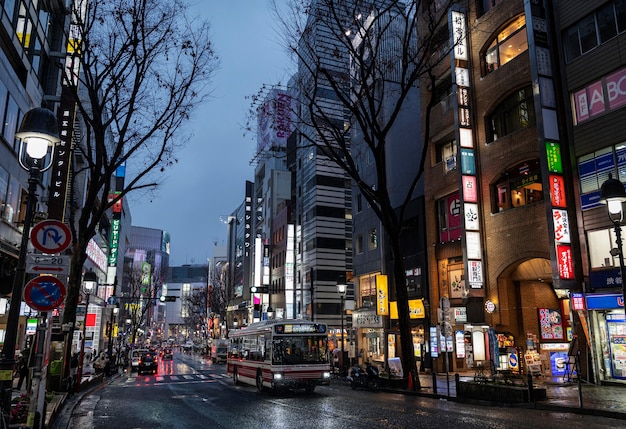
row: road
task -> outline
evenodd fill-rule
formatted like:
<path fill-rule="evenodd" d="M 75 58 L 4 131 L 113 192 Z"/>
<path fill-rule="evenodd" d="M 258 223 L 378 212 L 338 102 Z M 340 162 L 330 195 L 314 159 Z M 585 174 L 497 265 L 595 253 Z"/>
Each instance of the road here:
<path fill-rule="evenodd" d="M 335 381 L 328 387 L 318 387 L 313 395 L 297 392 L 285 394 L 258 393 L 254 386 L 236 385 L 225 375 L 225 365 L 215 365 L 203 358 L 175 353 L 173 361 L 160 362 L 158 375 L 124 375 L 96 390 L 84 398 L 74 412 L 68 428 L 119 429 L 155 428 L 188 429 L 202 428 L 223 429 L 238 428 L 281 429 L 360 428 L 384 429 L 419 428 L 550 428 L 560 427 L 577 428 L 623 428 L 624 421 L 607 418 L 506 407 L 485 407 L 391 393 L 353 390 L 343 381 Z"/>

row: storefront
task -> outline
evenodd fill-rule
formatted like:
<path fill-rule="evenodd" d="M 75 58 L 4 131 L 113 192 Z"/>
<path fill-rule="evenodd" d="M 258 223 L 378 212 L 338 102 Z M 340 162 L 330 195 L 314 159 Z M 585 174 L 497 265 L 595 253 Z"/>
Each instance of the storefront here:
<path fill-rule="evenodd" d="M 594 369 L 600 381 L 621 381 L 626 382 L 626 319 L 624 309 L 624 299 L 622 294 L 588 294 L 586 298 L 586 305 L 589 322 L 592 352 L 594 356 Z"/>
<path fill-rule="evenodd" d="M 385 351 L 383 317 L 377 315 L 375 309 L 371 308 L 355 310 L 352 315 L 353 328 L 357 331 L 357 343 L 358 351 L 357 356 L 359 365 L 368 361 L 374 363 L 380 367 L 384 368 Z"/>

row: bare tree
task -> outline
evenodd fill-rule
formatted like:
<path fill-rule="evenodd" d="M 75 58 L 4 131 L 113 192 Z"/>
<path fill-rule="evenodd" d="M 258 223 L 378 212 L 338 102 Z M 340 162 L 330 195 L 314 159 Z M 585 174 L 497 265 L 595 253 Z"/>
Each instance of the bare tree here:
<path fill-rule="evenodd" d="M 74 54 L 71 67 L 64 68 L 64 84 L 71 89 L 77 113 L 77 119 L 83 128 L 82 139 L 75 147 L 85 161 L 86 180 L 81 211 L 71 224 L 74 242 L 63 322 L 74 325 L 82 272 L 88 242 L 95 234 L 102 218 L 112 206 L 131 191 L 155 189 L 159 183 L 158 175 L 176 163 L 175 152 L 188 137 L 182 130 L 197 106 L 206 99 L 211 77 L 219 64 L 210 40 L 208 23 L 188 19 L 186 2 L 177 0 L 130 0 L 82 1 L 73 1 L 71 12 L 72 25 L 69 38 Z M 125 181 L 122 189 L 111 188 L 119 167 L 126 167 Z M 112 190 L 119 192 L 114 199 L 109 199 Z"/>
<path fill-rule="evenodd" d="M 191 293 L 183 298 L 183 321 L 189 332 L 196 332 L 200 331 L 202 339 L 206 341 L 208 333 L 207 330 L 207 292 L 206 288 L 192 290 Z"/>
<path fill-rule="evenodd" d="M 350 177 L 382 224 L 386 237 L 386 245 L 393 262 L 392 288 L 397 298 L 403 371 L 411 377 L 415 388 L 419 387 L 413 348 L 403 252 L 403 232 L 408 226 L 406 212 L 423 175 L 429 138 L 427 127 L 430 107 L 426 109 L 426 118 L 421 147 L 417 151 L 412 169 L 406 172 L 408 179 L 403 186 L 392 189 L 392 169 L 389 159 L 393 146 L 391 135 L 410 101 L 418 97 L 417 89 L 420 79 L 434 79 L 431 72 L 443 56 L 433 55 L 437 50 L 449 49 L 448 38 L 438 39 L 437 29 L 445 28 L 450 1 L 344 0 L 290 0 L 288 5 L 273 1 L 274 9 L 286 36 L 286 46 L 296 59 L 299 68 L 293 83 L 297 101 L 293 111 L 300 139 L 300 147 L 307 145 L 316 147 L 330 164 L 336 164 Z M 375 172 L 373 181 L 359 166 L 360 155 L 369 151 Z M 416 110 L 415 121 L 420 121 Z"/>
<path fill-rule="evenodd" d="M 160 287 L 153 282 L 151 276 L 146 280 L 144 273 L 141 268 L 134 268 L 129 273 L 125 273 L 125 294 L 120 298 L 124 319 L 130 322 L 127 333 L 131 344 L 136 342 L 140 329 L 144 332 L 148 329 L 147 323 L 154 307 L 156 298 Z"/>

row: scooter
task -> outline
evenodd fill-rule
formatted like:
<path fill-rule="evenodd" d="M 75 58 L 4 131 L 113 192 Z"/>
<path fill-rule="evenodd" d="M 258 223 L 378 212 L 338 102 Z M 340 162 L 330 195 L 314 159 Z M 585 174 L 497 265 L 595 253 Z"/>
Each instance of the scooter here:
<path fill-rule="evenodd" d="M 378 390 L 380 386 L 379 369 L 369 363 L 368 362 L 365 370 L 359 366 L 354 366 L 351 368 L 350 375 L 346 378 L 349 380 L 352 389 L 363 388 L 371 390 Z"/>

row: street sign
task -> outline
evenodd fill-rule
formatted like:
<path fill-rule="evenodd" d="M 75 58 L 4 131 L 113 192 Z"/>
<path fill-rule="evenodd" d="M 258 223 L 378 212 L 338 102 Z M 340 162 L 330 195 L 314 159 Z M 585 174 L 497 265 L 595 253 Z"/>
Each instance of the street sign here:
<path fill-rule="evenodd" d="M 58 278 L 51 276 L 41 276 L 33 279 L 24 287 L 24 301 L 32 308 L 39 311 L 48 311 L 59 307 L 65 299 L 66 291 L 65 285 Z"/>
<path fill-rule="evenodd" d="M 51 254 L 60 253 L 67 249 L 71 245 L 72 239 L 72 235 L 70 229 L 64 224 L 57 220 L 45 220 L 36 224 L 31 231 L 31 242 L 36 249 L 44 253 Z"/>
<path fill-rule="evenodd" d="M 53 255 L 31 254 L 27 255 L 26 269 L 27 273 L 36 274 L 48 273 L 58 275 L 65 274 L 66 276 L 69 272 L 69 262 L 70 256 L 66 255 Z"/>
<path fill-rule="evenodd" d="M 110 296 L 107 300 L 107 304 L 109 305 L 113 305 L 117 304 L 118 301 L 116 296 Z"/>

